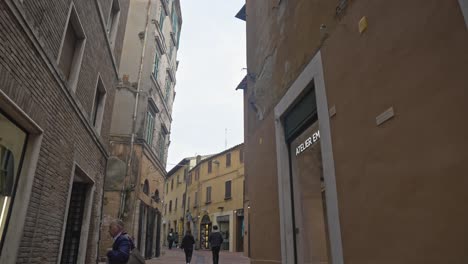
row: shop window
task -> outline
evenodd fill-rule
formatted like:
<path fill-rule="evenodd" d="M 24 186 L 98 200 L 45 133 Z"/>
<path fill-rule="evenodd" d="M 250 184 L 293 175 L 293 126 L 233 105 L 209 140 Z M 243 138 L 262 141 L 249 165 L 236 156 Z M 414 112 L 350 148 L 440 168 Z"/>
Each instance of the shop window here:
<path fill-rule="evenodd" d="M 60 49 L 58 58 L 57 63 L 65 78 L 65 80 L 72 91 L 74 91 L 77 83 L 80 70 L 86 42 L 86 37 L 79 18 L 75 8 L 73 4 L 71 4 L 69 16 L 68 20 L 62 40 L 61 48 Z"/>
<path fill-rule="evenodd" d="M 10 218 L 12 204 L 14 200 L 18 178 L 20 174 L 24 152 L 28 135 L 24 130 L 11 121 L 4 115 L 0 113 L 0 192 L 0 245 L 3 245 Z"/>

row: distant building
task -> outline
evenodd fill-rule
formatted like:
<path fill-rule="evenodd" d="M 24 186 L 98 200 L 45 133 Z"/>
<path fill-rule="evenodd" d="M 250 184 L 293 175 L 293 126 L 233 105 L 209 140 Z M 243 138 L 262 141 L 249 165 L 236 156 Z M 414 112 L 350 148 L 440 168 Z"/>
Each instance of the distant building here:
<path fill-rule="evenodd" d="M 8 0 L 0 2 L 0 212 L 0 263 L 97 263 L 104 179 L 110 149 L 109 140 L 110 124 L 118 79 L 117 67 L 119 63 L 128 8 L 128 1 L 35 1 Z"/>
<path fill-rule="evenodd" d="M 107 234 L 108 222 L 113 218 L 123 218 L 127 232 L 135 238 L 136 245 L 147 259 L 160 256 L 161 227 L 164 196 L 164 182 L 166 175 L 167 150 L 169 146 L 173 104 L 175 97 L 176 73 L 178 64 L 177 57 L 182 20 L 179 0 L 130 0 L 128 20 L 125 30 L 124 44 L 122 48 L 122 59 L 119 65 L 119 75 L 121 79 L 115 97 L 114 112 L 112 119 L 110 141 L 112 157 L 108 165 L 111 169 L 106 177 L 106 191 L 104 197 L 104 215 L 101 236 L 101 256 L 105 255 L 104 249 L 110 247 L 112 241 Z"/>
<path fill-rule="evenodd" d="M 201 249 L 208 249 L 209 247 L 207 239 L 212 230 L 213 225 L 218 225 L 221 232 L 225 240 L 222 246 L 223 250 L 228 250 L 232 252 L 242 252 L 244 249 L 245 222 L 244 217 L 244 168 L 243 143 L 202 160 L 193 168 L 189 172 L 186 180 L 187 186 L 187 192 L 185 205 L 184 230 L 191 229 L 196 239 L 196 248 Z"/>
<path fill-rule="evenodd" d="M 468 126 L 466 120 L 468 109 L 468 1 L 402 1 L 312 1 L 308 0 L 286 1 L 268 1 L 248 0 L 238 16 L 247 21 L 247 68 L 246 84 L 238 88 L 244 89 L 245 133 L 245 171 L 250 210 L 250 256 L 252 264 L 295 263 L 376 263 L 467 263 L 468 212 L 464 203 L 468 198 L 468 153 Z"/>

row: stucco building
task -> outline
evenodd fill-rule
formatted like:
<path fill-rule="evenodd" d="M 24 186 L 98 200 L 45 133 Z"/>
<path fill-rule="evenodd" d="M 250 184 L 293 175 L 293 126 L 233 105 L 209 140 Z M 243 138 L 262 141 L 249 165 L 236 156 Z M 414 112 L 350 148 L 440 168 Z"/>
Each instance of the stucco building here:
<path fill-rule="evenodd" d="M 128 22 L 125 28 L 125 34 L 122 50 L 122 58 L 119 65 L 119 76 L 121 81 L 117 88 L 111 125 L 110 144 L 112 157 L 109 163 L 105 189 L 101 248 L 106 249 L 113 243 L 106 231 L 111 218 L 120 218 L 124 220 L 127 232 L 134 237 L 137 246 L 146 258 L 157 257 L 160 253 L 162 206 L 164 198 L 164 182 L 166 175 L 166 168 L 167 153 L 170 142 L 170 134 L 172 118 L 172 108 L 175 97 L 176 73 L 178 64 L 177 57 L 182 20 L 179 0 L 132 0 L 129 4 Z M 105 251 L 101 251 L 101 255 L 105 256 Z"/>
<path fill-rule="evenodd" d="M 244 144 L 240 144 L 217 154 L 208 157 L 198 162 L 196 166 L 189 171 L 186 181 L 187 187 L 185 209 L 184 230 L 191 229 L 196 240 L 196 249 L 209 249 L 208 237 L 212 230 L 213 225 L 217 225 L 224 238 L 222 249 L 234 252 L 242 252 L 244 249 L 244 240 L 245 236 L 244 219 L 244 163 L 243 148 Z"/>
<path fill-rule="evenodd" d="M 247 0 L 244 9 L 238 16 L 247 20 L 247 75 L 244 87 L 245 135 L 245 171 L 250 208 L 250 255 L 252 263 L 464 263 L 468 261 L 466 227 L 468 216 L 463 204 L 468 198 L 466 172 L 468 168 L 468 127 L 465 122 L 468 109 L 467 77 L 468 59 L 468 4 L 467 0 L 449 1 L 311 1 L 307 0 L 269 1 Z"/>
<path fill-rule="evenodd" d="M 35 1 L 8 0 L 0 2 L 0 212 L 0 263 L 96 263 L 98 256 L 98 247 L 104 179 L 109 153 L 110 121 L 113 109 L 123 37 L 128 8 L 128 1 Z"/>

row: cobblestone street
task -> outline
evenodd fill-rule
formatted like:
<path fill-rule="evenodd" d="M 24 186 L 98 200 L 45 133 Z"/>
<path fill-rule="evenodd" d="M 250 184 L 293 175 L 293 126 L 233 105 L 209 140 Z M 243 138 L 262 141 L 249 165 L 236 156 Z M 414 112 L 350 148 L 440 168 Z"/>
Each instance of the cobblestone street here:
<path fill-rule="evenodd" d="M 161 257 L 156 259 L 148 260 L 145 262 L 148 264 L 176 264 L 185 263 L 185 258 L 183 250 L 177 249 L 168 250 L 167 248 L 163 249 Z M 243 253 L 220 252 L 220 263 L 225 264 L 248 264 L 250 263 L 249 259 L 243 256 Z M 191 264 L 212 264 L 211 251 L 194 251 L 193 258 Z"/>

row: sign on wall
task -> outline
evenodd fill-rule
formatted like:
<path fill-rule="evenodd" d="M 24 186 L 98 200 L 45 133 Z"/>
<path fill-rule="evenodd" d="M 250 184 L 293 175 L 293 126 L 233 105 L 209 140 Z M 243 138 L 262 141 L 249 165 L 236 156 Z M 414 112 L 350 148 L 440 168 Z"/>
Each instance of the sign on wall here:
<path fill-rule="evenodd" d="M 317 142 L 320 138 L 320 131 L 316 131 L 312 136 L 308 138 L 302 143 L 298 146 L 296 148 L 296 157 L 312 145 Z"/>

